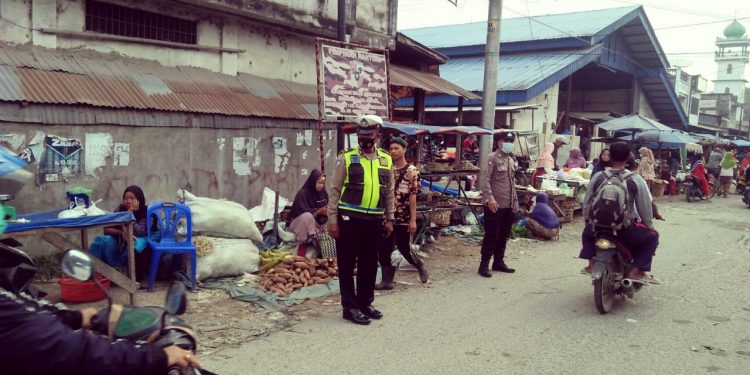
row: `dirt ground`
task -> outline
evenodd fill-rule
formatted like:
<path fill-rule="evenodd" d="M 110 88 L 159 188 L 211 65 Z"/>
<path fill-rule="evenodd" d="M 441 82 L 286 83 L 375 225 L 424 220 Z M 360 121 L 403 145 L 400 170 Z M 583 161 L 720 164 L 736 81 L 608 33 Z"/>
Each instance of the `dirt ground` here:
<path fill-rule="evenodd" d="M 238 347 L 244 343 L 263 338 L 280 330 L 293 331 L 296 323 L 306 319 L 318 317 L 322 314 L 340 311 L 340 299 L 338 295 L 309 300 L 302 304 L 281 308 L 277 311 L 268 311 L 251 303 L 231 299 L 225 290 L 199 288 L 197 292 L 188 293 L 188 310 L 184 317 L 196 330 L 199 335 L 199 355 L 211 355 L 225 348 Z M 398 293 L 410 288 L 430 288 L 436 284 L 449 284 L 452 277 L 476 267 L 480 245 L 465 239 L 449 236 L 441 236 L 436 243 L 426 245 L 423 250 L 430 268 L 431 278 L 429 283 L 423 285 L 419 282 L 416 270 L 400 270 L 397 275 L 394 291 L 376 292 L 376 296 Z M 163 282 L 156 285 L 154 292 L 140 290 L 136 296 L 136 304 L 143 306 L 162 306 L 168 284 Z M 53 302 L 60 302 L 60 292 L 56 279 L 34 285 L 50 294 L 46 298 Z M 113 285 L 112 294 L 115 303 L 128 303 L 128 294 L 123 290 Z M 69 308 L 78 309 L 89 307 L 102 308 L 106 306 L 106 300 L 97 302 L 80 304 L 66 303 Z M 515 242 L 533 244 L 531 240 L 519 240 Z"/>

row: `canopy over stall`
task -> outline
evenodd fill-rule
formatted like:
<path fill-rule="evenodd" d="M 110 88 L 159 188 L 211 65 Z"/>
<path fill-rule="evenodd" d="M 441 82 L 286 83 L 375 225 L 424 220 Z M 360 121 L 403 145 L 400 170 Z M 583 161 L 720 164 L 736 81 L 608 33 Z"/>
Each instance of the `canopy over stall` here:
<path fill-rule="evenodd" d="M 737 139 L 739 140 L 734 140 L 730 141 L 730 143 L 738 147 L 750 147 L 750 142 L 745 140 Z"/>
<path fill-rule="evenodd" d="M 622 137 L 619 139 L 626 141 L 632 140 L 640 143 L 644 146 L 654 149 L 675 148 L 680 148 L 684 147 L 687 151 L 700 152 L 702 151 L 702 147 L 698 144 L 698 140 L 685 133 L 671 129 L 669 130 L 649 130 L 641 132 L 635 134 L 634 139 L 629 136 Z"/>
<path fill-rule="evenodd" d="M 674 129 L 649 118 L 636 114 L 626 116 L 603 122 L 598 124 L 598 128 L 608 132 L 629 131 L 663 130 L 668 131 L 674 130 Z"/>

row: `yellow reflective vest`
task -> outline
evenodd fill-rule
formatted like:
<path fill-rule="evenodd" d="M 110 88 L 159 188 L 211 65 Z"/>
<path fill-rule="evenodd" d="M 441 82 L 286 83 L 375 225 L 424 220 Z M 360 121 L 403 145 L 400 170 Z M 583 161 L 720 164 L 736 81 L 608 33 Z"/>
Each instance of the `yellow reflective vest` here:
<path fill-rule="evenodd" d="M 385 210 L 385 197 L 388 192 L 393 164 L 391 157 L 386 151 L 376 147 L 377 157 L 374 161 L 361 155 L 359 149 L 348 150 L 342 155 L 345 163 L 346 175 L 338 205 L 339 211 L 350 215 L 371 218 L 375 216 L 383 217 Z"/>

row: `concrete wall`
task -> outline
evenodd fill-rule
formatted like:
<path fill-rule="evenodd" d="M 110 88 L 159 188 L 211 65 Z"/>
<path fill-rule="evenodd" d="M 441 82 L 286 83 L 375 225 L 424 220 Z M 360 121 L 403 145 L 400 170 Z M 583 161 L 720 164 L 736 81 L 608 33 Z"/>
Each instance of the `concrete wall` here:
<path fill-rule="evenodd" d="M 245 52 L 227 52 L 183 49 L 142 43 L 86 39 L 68 35 L 58 35 L 28 30 L 27 28 L 45 28 L 76 32 L 85 31 L 85 0 L 0 0 L 0 14 L 15 21 L 19 26 L 0 21 L 0 41 L 15 44 L 31 44 L 48 48 L 78 48 L 154 60 L 165 66 L 192 66 L 232 75 L 242 72 L 269 78 L 282 79 L 309 84 L 317 83 L 313 32 L 301 36 L 283 27 L 270 27 L 251 18 L 257 16 L 272 22 L 292 22 L 322 32 L 330 32 L 335 24 L 337 2 L 333 0 L 322 1 L 312 0 L 299 1 L 279 0 L 263 1 L 185 0 L 186 4 L 218 6 L 232 10 L 246 12 L 247 17 L 232 16 L 218 11 L 188 6 L 175 6 L 174 2 L 132 0 L 112 1 L 118 5 L 131 7 L 198 21 L 198 46 L 238 49 Z M 391 23 L 395 26 L 395 14 L 386 0 L 373 0 L 365 2 L 358 1 L 351 29 L 361 42 L 386 48 L 392 39 L 388 32 Z"/>
<path fill-rule="evenodd" d="M 318 144 L 317 124 L 307 122 L 307 129 L 312 130 L 312 146 L 305 145 L 303 126 L 296 124 L 297 130 L 285 125 L 240 129 L 215 129 L 175 127 L 137 127 L 106 125 L 56 125 L 52 126 L 12 123 L 2 123 L 1 135 L 16 134 L 25 138 L 27 144 L 37 132 L 80 140 L 83 145 L 84 163 L 96 163 L 94 156 L 104 156 L 104 164 L 90 175 L 71 176 L 67 181 L 43 183 L 40 187 L 33 182 L 28 183 L 13 202 L 20 214 L 66 207 L 65 192 L 73 186 L 82 186 L 93 189 L 93 199 L 103 199 L 100 208 L 111 210 L 119 204 L 123 189 L 130 184 L 140 185 L 144 190 L 148 201 L 163 200 L 174 200 L 176 191 L 181 188 L 187 188 L 197 195 L 236 201 L 250 208 L 260 204 L 264 186 L 278 191 L 290 201 L 305 181 L 310 170 L 320 168 L 320 154 Z M 332 171 L 335 158 L 335 130 L 325 131 L 324 146 L 327 151 L 326 171 Z M 112 148 L 117 143 L 130 145 L 129 161 L 126 166 L 116 166 L 115 157 L 117 150 Z M 282 157 L 275 156 L 272 137 L 281 137 L 287 140 L 287 150 Z M 109 135 L 112 142 L 108 149 L 93 141 L 93 133 Z M 38 164 L 31 163 L 30 170 L 36 173 Z M 303 144 L 297 145 L 298 136 Z"/>
<path fill-rule="evenodd" d="M 531 110 L 523 110 L 513 114 L 514 125 L 513 129 L 524 131 L 531 130 L 543 132 L 549 130 L 552 123 L 557 122 L 557 117 L 559 101 L 559 83 L 557 83 L 544 92 L 528 101 L 520 103 L 512 103 L 508 105 L 540 105 L 539 109 L 533 110 L 533 116 Z"/>

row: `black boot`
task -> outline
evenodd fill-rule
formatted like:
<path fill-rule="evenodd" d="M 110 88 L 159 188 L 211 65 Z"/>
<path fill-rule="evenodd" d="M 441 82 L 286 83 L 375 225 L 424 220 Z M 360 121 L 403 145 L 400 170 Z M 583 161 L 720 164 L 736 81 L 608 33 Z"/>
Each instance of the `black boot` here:
<path fill-rule="evenodd" d="M 487 278 L 492 277 L 492 275 L 489 271 L 489 264 L 491 257 L 491 255 L 486 255 L 482 254 L 480 264 L 478 271 L 479 275 L 480 275 Z"/>
<path fill-rule="evenodd" d="M 395 275 L 396 267 L 392 266 L 387 266 L 381 268 L 382 277 L 381 282 L 375 285 L 375 290 L 393 290 L 393 282 Z"/>
<path fill-rule="evenodd" d="M 494 271 L 498 271 L 508 273 L 514 273 L 515 269 L 509 267 L 504 263 L 503 258 L 499 258 L 499 262 L 497 257 L 496 257 L 494 262 L 493 263 L 492 270 Z"/>

